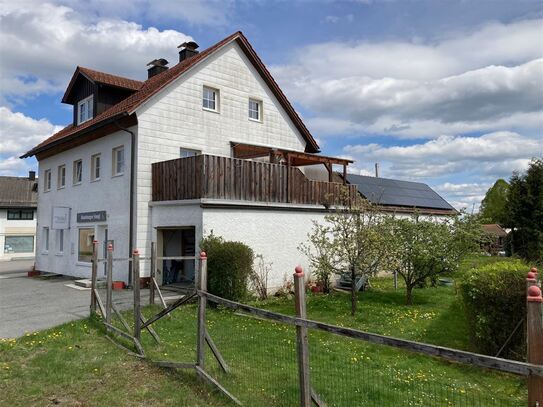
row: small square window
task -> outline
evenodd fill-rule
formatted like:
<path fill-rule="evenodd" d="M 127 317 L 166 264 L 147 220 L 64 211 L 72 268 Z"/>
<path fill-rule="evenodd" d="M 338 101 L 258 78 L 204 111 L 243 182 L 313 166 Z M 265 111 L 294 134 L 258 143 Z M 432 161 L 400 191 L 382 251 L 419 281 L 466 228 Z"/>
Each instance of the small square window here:
<path fill-rule="evenodd" d="M 180 158 L 185 158 L 199 155 L 202 153 L 198 150 L 196 150 L 190 149 L 180 148 Z"/>
<path fill-rule="evenodd" d="M 50 190 L 51 188 L 51 170 L 49 169 L 44 171 L 44 192 L 46 192 Z"/>
<path fill-rule="evenodd" d="M 73 164 L 73 184 L 76 185 L 81 183 L 82 181 L 82 160 L 75 160 Z"/>
<path fill-rule="evenodd" d="M 60 189 L 65 187 L 66 167 L 65 165 L 62 165 L 58 167 L 57 172 L 57 188 Z"/>
<path fill-rule="evenodd" d="M 77 124 L 81 124 L 93 118 L 93 96 L 90 96 L 78 102 Z"/>
<path fill-rule="evenodd" d="M 203 98 L 202 105 L 204 109 L 214 111 L 218 111 L 219 107 L 219 91 L 216 89 L 204 86 L 203 89 Z"/>
<path fill-rule="evenodd" d="M 121 175 L 124 173 L 125 163 L 124 146 L 119 146 L 121 147 L 114 148 L 112 151 L 112 164 L 113 162 L 112 171 L 112 175 L 114 176 Z"/>
<path fill-rule="evenodd" d="M 100 180 L 101 168 L 101 158 L 100 154 L 96 154 L 91 157 L 91 180 L 94 181 Z"/>
<path fill-rule="evenodd" d="M 259 121 L 261 121 L 262 113 L 262 101 L 261 101 L 254 99 L 249 99 L 248 112 L 248 116 L 250 120 Z"/>

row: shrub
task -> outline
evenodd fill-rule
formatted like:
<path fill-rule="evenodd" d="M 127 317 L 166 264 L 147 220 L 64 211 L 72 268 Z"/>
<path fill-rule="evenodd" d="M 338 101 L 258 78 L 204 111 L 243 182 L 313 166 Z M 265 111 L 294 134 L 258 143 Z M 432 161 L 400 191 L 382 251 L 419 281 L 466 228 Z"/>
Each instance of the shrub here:
<path fill-rule="evenodd" d="M 463 273 L 459 286 L 459 290 L 466 313 L 472 342 L 479 352 L 494 356 L 498 353 L 520 321 L 526 318 L 526 284 L 525 280 L 528 269 L 527 265 L 521 261 L 511 259 L 473 268 Z M 525 344 L 524 325 L 520 325 L 504 350 L 500 353 L 500 357 L 506 357 L 522 360 L 525 354 Z"/>
<path fill-rule="evenodd" d="M 247 294 L 247 290 L 248 279 L 253 267 L 253 261 L 254 257 L 253 250 L 244 243 L 231 241 L 225 241 L 223 238 L 211 235 L 203 239 L 200 244 L 201 249 L 207 253 L 208 261 L 208 292 L 224 298 L 236 301 L 243 299 Z"/>

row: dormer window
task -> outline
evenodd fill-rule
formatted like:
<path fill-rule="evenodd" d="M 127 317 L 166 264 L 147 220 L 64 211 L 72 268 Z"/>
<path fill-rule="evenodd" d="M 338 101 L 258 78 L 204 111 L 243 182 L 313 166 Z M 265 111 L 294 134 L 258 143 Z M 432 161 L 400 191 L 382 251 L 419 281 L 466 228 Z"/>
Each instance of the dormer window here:
<path fill-rule="evenodd" d="M 77 119 L 77 125 L 81 124 L 93 118 L 93 97 L 92 95 L 78 102 Z"/>

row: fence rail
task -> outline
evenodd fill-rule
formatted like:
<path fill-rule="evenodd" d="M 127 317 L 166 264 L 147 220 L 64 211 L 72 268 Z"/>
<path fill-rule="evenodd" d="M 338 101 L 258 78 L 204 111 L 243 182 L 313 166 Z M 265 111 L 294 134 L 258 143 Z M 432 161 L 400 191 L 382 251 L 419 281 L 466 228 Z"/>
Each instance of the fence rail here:
<path fill-rule="evenodd" d="M 357 193 L 356 186 L 339 183 L 310 180 L 297 168 L 283 165 L 218 156 L 204 154 L 196 156 L 160 162 L 152 164 L 152 201 L 199 199 L 203 198 L 274 203 L 287 203 L 321 205 L 337 205 L 344 204 L 345 195 L 351 198 L 355 197 Z"/>

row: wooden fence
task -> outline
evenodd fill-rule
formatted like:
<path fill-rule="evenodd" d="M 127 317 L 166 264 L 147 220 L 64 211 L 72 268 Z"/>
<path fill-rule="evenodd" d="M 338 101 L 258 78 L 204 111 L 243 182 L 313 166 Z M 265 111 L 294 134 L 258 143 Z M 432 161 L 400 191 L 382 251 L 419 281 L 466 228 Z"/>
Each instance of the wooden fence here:
<path fill-rule="evenodd" d="M 284 165 L 209 155 L 198 155 L 198 156 L 176 159 L 152 164 L 152 201 L 199 199 L 203 198 L 274 203 L 289 203 L 331 206 L 344 204 L 344 197 L 354 198 L 358 192 L 356 186 L 333 182 L 327 182 L 310 180 L 297 168 Z"/>

